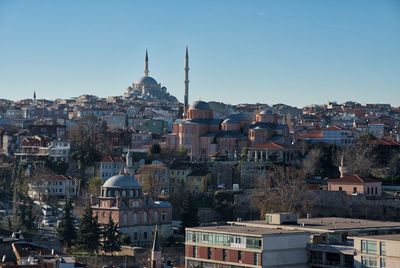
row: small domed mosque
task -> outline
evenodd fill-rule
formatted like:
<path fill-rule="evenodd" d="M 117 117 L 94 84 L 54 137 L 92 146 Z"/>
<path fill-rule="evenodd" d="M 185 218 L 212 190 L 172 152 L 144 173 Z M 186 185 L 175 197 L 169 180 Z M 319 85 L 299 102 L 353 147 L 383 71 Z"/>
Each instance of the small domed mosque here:
<path fill-rule="evenodd" d="M 133 244 L 140 245 L 151 245 L 153 236 L 156 226 L 158 226 L 158 235 L 162 238 L 168 238 L 171 234 L 172 208 L 171 203 L 164 201 L 156 201 L 152 200 L 148 197 L 143 195 L 142 188 L 134 177 L 120 174 L 111 177 L 105 181 L 101 188 L 101 192 L 100 196 L 96 198 L 92 198 L 92 208 L 94 215 L 98 215 L 98 220 L 100 224 L 108 224 L 110 215 L 115 223 L 119 226 L 120 232 L 128 234 Z"/>
<path fill-rule="evenodd" d="M 146 51 L 145 58 L 145 62 L 144 75 L 136 82 L 135 82 L 125 90 L 124 97 L 128 99 L 130 98 L 149 99 L 155 99 L 169 101 L 174 102 L 178 102 L 176 98 L 167 92 L 167 88 L 156 81 L 153 77 L 149 76 L 149 59 L 147 49 Z"/>

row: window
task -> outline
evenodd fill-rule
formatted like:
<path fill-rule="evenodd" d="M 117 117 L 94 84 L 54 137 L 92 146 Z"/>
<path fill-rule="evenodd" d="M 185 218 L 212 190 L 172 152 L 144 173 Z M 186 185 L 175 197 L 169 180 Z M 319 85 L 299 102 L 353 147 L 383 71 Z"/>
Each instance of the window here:
<path fill-rule="evenodd" d="M 375 257 L 365 256 L 361 256 L 361 259 L 362 267 L 367 268 L 373 268 L 377 267 L 377 259 Z"/>
<path fill-rule="evenodd" d="M 162 214 L 162 221 L 166 221 L 166 214 L 164 211 Z"/>
<path fill-rule="evenodd" d="M 238 251 L 238 261 L 241 262 L 242 262 L 243 259 L 244 261 L 244 252 L 242 251 Z"/>
<path fill-rule="evenodd" d="M 342 187 L 339 187 L 339 191 L 342 191 Z"/>
<path fill-rule="evenodd" d="M 213 257 L 212 252 L 213 254 L 212 249 L 213 248 L 207 248 L 207 257 L 208 259 L 212 259 Z"/>
<path fill-rule="evenodd" d="M 134 234 L 133 239 L 135 240 L 139 239 L 138 238 L 137 232 L 134 232 Z"/>
<path fill-rule="evenodd" d="M 254 253 L 253 258 L 253 263 L 254 265 L 258 265 L 258 253 Z"/>
<path fill-rule="evenodd" d="M 158 222 L 159 214 L 158 216 L 158 211 L 154 211 L 154 219 L 153 219 L 155 224 L 156 223 Z"/>
<path fill-rule="evenodd" d="M 375 187 L 375 195 L 377 195 L 378 189 L 377 191 L 377 187 Z"/>
<path fill-rule="evenodd" d="M 237 244 L 241 244 L 241 238 L 240 237 L 236 237 L 235 240 L 236 245 Z"/>
<path fill-rule="evenodd" d="M 361 240 L 361 251 L 362 253 L 375 254 L 377 253 L 377 243 L 375 241 L 365 240 Z"/>
<path fill-rule="evenodd" d="M 144 240 L 148 239 L 147 238 L 147 232 L 144 232 L 143 235 Z"/>
<path fill-rule="evenodd" d="M 137 214 L 138 213 L 134 213 L 133 216 L 133 224 L 137 224 L 138 223 Z"/>
<path fill-rule="evenodd" d="M 228 250 L 224 249 L 223 248 L 223 253 L 222 258 L 223 256 L 223 261 L 226 261 L 228 258 Z"/>
<path fill-rule="evenodd" d="M 386 256 L 386 246 L 385 242 L 380 242 L 380 255 L 382 256 Z"/>
<path fill-rule="evenodd" d="M 380 267 L 382 268 L 386 268 L 386 259 L 385 258 L 381 258 L 380 261 Z"/>
<path fill-rule="evenodd" d="M 193 246 L 193 254 L 192 254 L 194 258 L 197 258 L 197 246 Z"/>
<path fill-rule="evenodd" d="M 357 187 L 353 187 L 353 193 L 357 193 Z"/>
<path fill-rule="evenodd" d="M 143 212 L 143 223 L 147 223 L 147 212 L 145 212 L 147 211 Z"/>
<path fill-rule="evenodd" d="M 367 187 L 367 192 L 368 196 L 370 193 L 370 189 L 371 188 Z"/>

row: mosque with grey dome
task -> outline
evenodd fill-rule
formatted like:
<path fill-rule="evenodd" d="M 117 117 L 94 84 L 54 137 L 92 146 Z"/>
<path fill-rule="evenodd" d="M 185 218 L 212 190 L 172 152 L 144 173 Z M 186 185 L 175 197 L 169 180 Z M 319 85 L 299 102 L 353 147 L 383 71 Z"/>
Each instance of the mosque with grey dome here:
<path fill-rule="evenodd" d="M 178 100 L 172 95 L 167 92 L 167 88 L 156 81 L 153 77 L 149 76 L 149 59 L 147 50 L 146 49 L 145 59 L 145 63 L 144 76 L 140 78 L 137 82 L 132 83 L 132 85 L 127 88 L 124 94 L 124 99 L 133 99 L 137 98 L 138 99 L 151 100 L 155 99 L 161 101 L 174 102 L 178 103 Z"/>
<path fill-rule="evenodd" d="M 270 110 L 262 110 L 255 114 L 255 119 L 252 114 L 244 113 L 233 113 L 224 118 L 214 115 L 214 112 L 209 103 L 199 100 L 194 102 L 190 105 L 188 104 L 189 94 L 189 61 L 188 50 L 186 47 L 185 66 L 185 77 L 184 110 L 183 119 L 179 119 L 174 122 L 172 132 L 166 136 L 165 143 L 165 147 L 172 151 L 177 151 L 183 149 L 188 152 L 192 160 L 205 160 L 213 156 L 222 155 L 228 160 L 237 160 L 240 152 L 245 148 L 254 153 L 253 156 L 249 155 L 247 159 L 262 159 L 266 160 L 269 153 L 265 148 L 271 147 L 267 144 L 271 142 L 284 144 L 288 142 L 288 129 L 287 125 L 277 123 L 277 116 L 273 114 Z M 284 146 L 277 146 L 285 150 Z M 285 155 L 287 152 L 280 152 Z"/>
<path fill-rule="evenodd" d="M 152 241 L 154 231 L 157 225 L 159 237 L 166 239 L 171 235 L 172 207 L 170 203 L 166 201 L 157 201 L 142 193 L 142 188 L 135 178 L 131 176 L 120 174 L 111 177 L 105 181 L 101 188 L 100 196 L 91 198 L 93 214 L 97 215 L 99 223 L 103 225 L 108 224 L 110 215 L 118 226 L 120 231 L 127 234 L 130 238 L 132 243 L 138 245 L 149 245 Z"/>

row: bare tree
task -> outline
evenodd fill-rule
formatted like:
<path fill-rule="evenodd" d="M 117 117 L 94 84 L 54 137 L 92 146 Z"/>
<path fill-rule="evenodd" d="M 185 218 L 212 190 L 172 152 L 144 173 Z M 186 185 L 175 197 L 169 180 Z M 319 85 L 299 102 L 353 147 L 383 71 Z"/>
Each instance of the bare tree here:
<path fill-rule="evenodd" d="M 252 195 L 252 202 L 253 206 L 259 209 L 262 216 L 263 214 L 270 212 L 272 213 L 277 212 L 283 212 L 298 213 L 302 215 L 310 211 L 312 204 L 312 193 L 307 188 L 305 182 L 304 171 L 291 167 L 281 167 L 275 166 L 268 172 L 267 176 L 258 180 L 258 190 Z"/>
<path fill-rule="evenodd" d="M 313 148 L 308 152 L 306 156 L 303 160 L 302 164 L 304 173 L 307 176 L 311 176 L 315 175 L 320 165 L 321 153 L 321 149 L 319 148 Z"/>
<path fill-rule="evenodd" d="M 87 116 L 81 119 L 77 125 L 70 131 L 69 135 L 71 140 L 75 146 L 75 151 L 72 156 L 80 162 L 80 168 L 91 162 L 99 160 L 103 153 L 109 152 L 109 144 L 107 138 L 107 126 L 105 122 L 95 116 L 91 115 L 92 116 Z"/>
<path fill-rule="evenodd" d="M 338 166 L 340 165 L 341 157 L 344 156 L 344 164 L 347 168 L 350 174 L 356 174 L 362 176 L 366 176 L 370 175 L 375 162 L 374 163 L 374 158 L 373 153 L 375 146 L 371 144 L 364 142 L 359 142 L 351 147 L 344 148 L 341 152 L 338 152 L 336 159 Z"/>

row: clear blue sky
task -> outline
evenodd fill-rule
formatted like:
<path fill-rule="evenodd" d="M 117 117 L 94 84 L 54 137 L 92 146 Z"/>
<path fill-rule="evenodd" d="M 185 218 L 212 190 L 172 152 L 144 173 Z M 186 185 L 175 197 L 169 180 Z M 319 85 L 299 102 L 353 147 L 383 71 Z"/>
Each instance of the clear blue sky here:
<path fill-rule="evenodd" d="M 400 1 L 390 0 L 243 0 L 175 1 L 171 0 L 147 1 L 64 1 L 0 0 L 0 98 L 18 99 L 31 97 L 35 89 L 39 98 L 73 97 L 83 94 L 93 94 L 104 97 L 122 94 L 125 88 L 142 76 L 145 49 L 149 49 L 150 65 L 150 74 L 182 102 L 184 87 L 183 61 L 185 44 L 189 45 L 190 55 L 190 102 L 198 99 L 223 101 L 232 104 L 245 102 L 284 103 L 300 106 L 308 104 L 325 103 L 330 100 L 389 103 L 400 106 Z"/>

